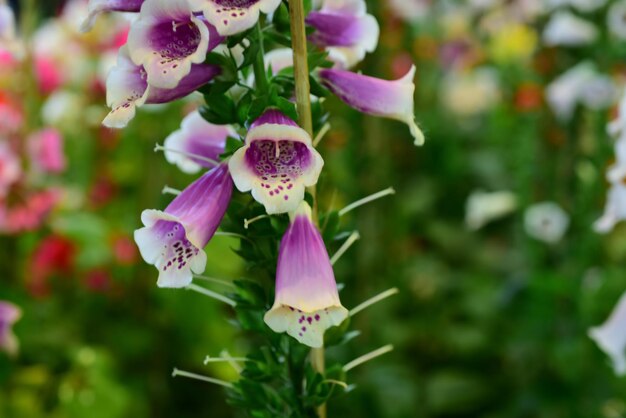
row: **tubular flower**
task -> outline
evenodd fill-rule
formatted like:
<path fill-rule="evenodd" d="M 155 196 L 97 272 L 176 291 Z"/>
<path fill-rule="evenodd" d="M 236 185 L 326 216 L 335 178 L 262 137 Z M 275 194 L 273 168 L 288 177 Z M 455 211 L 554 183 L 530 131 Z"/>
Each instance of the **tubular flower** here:
<path fill-rule="evenodd" d="M 402 121 L 408 125 L 415 140 L 415 145 L 422 145 L 424 141 L 424 135 L 416 123 L 414 113 L 414 103 L 413 98 L 415 87 L 413 80 L 416 69 L 414 65 L 404 77 L 397 80 L 389 81 L 337 69 L 323 69 L 318 72 L 323 84 L 348 105 L 364 113 L 368 114 Z"/>
<path fill-rule="evenodd" d="M 209 168 L 214 165 L 200 158 L 194 158 L 192 155 L 203 157 L 213 160 L 218 160 L 220 155 L 224 153 L 226 138 L 231 137 L 239 137 L 232 127 L 227 125 L 214 125 L 208 122 L 202 117 L 198 111 L 194 111 L 185 117 L 181 124 L 181 129 L 174 132 L 167 137 L 164 143 L 166 149 L 165 154 L 167 161 L 178 166 L 180 170 L 186 173 L 197 173 L 202 167 Z"/>
<path fill-rule="evenodd" d="M 324 163 L 321 156 L 313 147 L 311 137 L 292 120 L 276 109 L 268 110 L 252 124 L 245 140 L 245 145 L 237 150 L 228 162 L 235 186 L 242 192 L 252 191 L 253 198 L 264 205 L 268 214 L 275 214 L 289 212 L 296 209 L 304 197 L 305 187 L 315 185 Z"/>
<path fill-rule="evenodd" d="M 594 340 L 599 347 L 611 358 L 614 370 L 617 375 L 622 375 L 626 374 L 626 358 L 624 353 L 626 346 L 626 334 L 625 330 L 626 320 L 626 294 L 623 294 L 607 320 L 600 326 L 590 328 L 588 332 L 589 337 Z"/>
<path fill-rule="evenodd" d="M 308 38 L 316 45 L 327 48 L 331 58 L 350 68 L 362 60 L 367 52 L 373 52 L 377 47 L 380 29 L 377 20 L 371 15 L 366 13 L 366 5 L 364 0 L 325 0 L 320 11 L 309 12 L 305 22 L 317 30 Z"/>
<path fill-rule="evenodd" d="M 192 64 L 198 64 L 204 62 L 207 53 L 221 43 L 223 38 L 219 36 L 213 26 L 194 16 L 187 0 L 148 0 L 143 5 L 138 19 L 132 24 L 128 37 L 128 49 L 130 57 L 135 64 L 143 66 L 147 74 L 147 80 L 148 84 L 155 87 L 172 89 L 177 86 L 181 79 L 190 73 Z"/>
<path fill-rule="evenodd" d="M 166 89 L 149 86 L 146 79 L 146 73 L 143 67 L 134 64 L 129 57 L 127 47 L 123 46 L 119 51 L 117 64 L 110 72 L 107 78 L 107 104 L 112 110 L 103 121 L 103 125 L 112 128 L 123 128 L 135 116 L 136 108 L 145 104 L 164 103 L 172 101 L 187 95 L 206 83 L 219 74 L 221 70 L 217 65 L 199 64 L 192 65 L 189 74 L 181 80 L 177 87 L 172 89 Z"/>
<path fill-rule="evenodd" d="M 311 210 L 306 202 L 302 202 L 291 218 L 291 224 L 282 239 L 280 246 L 276 277 L 276 293 L 274 305 L 265 315 L 264 319 L 267 325 L 275 332 L 286 332 L 300 342 L 311 347 L 321 347 L 323 343 L 323 336 L 326 329 L 338 325 L 348 316 L 348 312 L 341 304 L 328 254 L 320 234 L 311 220 Z"/>
<path fill-rule="evenodd" d="M 159 272 L 157 284 L 160 287 L 184 287 L 190 284 L 193 278 L 192 273 L 203 273 L 206 263 L 206 254 L 203 249 L 214 234 L 225 213 L 232 194 L 232 183 L 226 164 L 221 164 L 206 173 L 188 187 L 170 203 L 164 211 L 152 210 L 144 210 L 141 216 L 144 227 L 135 231 L 134 237 L 143 258 L 146 262 L 155 265 Z"/>
<path fill-rule="evenodd" d="M 89 0 L 88 9 L 88 15 L 82 23 L 80 27 L 81 32 L 88 32 L 93 26 L 98 15 L 104 12 L 139 12 L 142 5 L 145 0 Z"/>
<path fill-rule="evenodd" d="M 281 4 L 281 0 L 189 0 L 194 10 L 201 10 L 207 20 L 217 28 L 217 32 L 223 36 L 233 35 L 244 31 L 255 25 L 258 21 L 260 12 L 267 14 L 273 13 Z"/>
<path fill-rule="evenodd" d="M 0 349 L 1 349 L 12 355 L 16 354 L 18 350 L 18 342 L 12 331 L 12 327 L 15 322 L 19 320 L 22 314 L 20 309 L 12 303 L 5 301 L 0 301 Z"/>

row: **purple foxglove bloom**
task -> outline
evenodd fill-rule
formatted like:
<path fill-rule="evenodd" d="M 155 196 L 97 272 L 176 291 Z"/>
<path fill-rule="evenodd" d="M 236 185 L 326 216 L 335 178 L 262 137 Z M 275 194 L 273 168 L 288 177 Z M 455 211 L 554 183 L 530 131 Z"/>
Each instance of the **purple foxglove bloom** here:
<path fill-rule="evenodd" d="M 245 145 L 237 150 L 229 161 L 230 170 L 235 186 L 242 192 L 252 191 L 253 198 L 264 205 L 268 214 L 286 213 L 295 210 L 304 198 L 305 187 L 315 185 L 324 163 L 322 158 L 312 145 L 311 137 L 292 120 L 276 109 L 268 110 L 252 124 L 245 140 Z"/>
<path fill-rule="evenodd" d="M 281 3 L 281 0 L 190 0 L 193 10 L 201 10 L 208 21 L 217 28 L 217 32 L 223 36 L 233 35 L 244 31 L 255 25 L 258 21 L 260 12 L 267 14 L 273 13 Z"/>
<path fill-rule="evenodd" d="M 422 145 L 424 141 L 424 135 L 416 123 L 414 113 L 414 102 L 413 98 L 415 87 L 413 80 L 416 69 L 414 65 L 404 77 L 397 80 L 389 81 L 337 69 L 323 69 L 318 72 L 322 83 L 344 102 L 355 109 L 367 114 L 398 120 L 407 124 L 415 141 L 415 145 Z"/>
<path fill-rule="evenodd" d="M 348 311 L 341 305 L 333 272 L 327 252 L 320 234 L 311 220 L 311 208 L 303 201 L 292 216 L 291 224 L 282 239 L 280 246 L 276 277 L 275 301 L 273 307 L 265 314 L 264 321 L 274 332 L 286 332 L 300 342 L 311 347 L 322 347 L 324 331 L 332 326 L 338 325 L 348 317 Z"/>
<path fill-rule="evenodd" d="M 165 154 L 167 161 L 178 166 L 181 171 L 188 173 L 197 173 L 202 167 L 209 168 L 214 166 L 207 161 L 190 156 L 190 154 L 208 158 L 214 160 L 219 160 L 219 156 L 224 152 L 227 137 L 238 137 L 237 133 L 231 126 L 225 125 L 214 125 L 208 122 L 202 117 L 198 111 L 194 111 L 184 118 L 181 125 L 181 129 L 174 132 L 167 137 L 164 143 L 166 149 Z"/>
<path fill-rule="evenodd" d="M 203 20 L 194 16 L 187 0 L 147 0 L 143 5 L 138 19 L 131 26 L 128 37 L 128 49 L 130 57 L 135 64 L 143 66 L 147 74 L 147 83 L 154 87 L 171 89 L 177 86 L 181 79 L 190 73 L 192 64 L 198 64 L 204 62 L 207 52 L 212 50 L 224 40 L 218 34 L 214 27 Z"/>
<path fill-rule="evenodd" d="M 18 342 L 12 331 L 13 324 L 21 318 L 21 311 L 18 307 L 11 303 L 6 301 L 0 301 L 0 349 L 1 349 L 12 355 L 16 354 L 18 350 Z"/>
<path fill-rule="evenodd" d="M 146 104 L 166 103 L 184 97 L 203 85 L 219 74 L 221 70 L 218 66 L 205 64 L 192 64 L 189 74 L 183 78 L 176 88 L 166 89 L 149 86 L 146 80 L 147 76 L 143 67 L 134 64 L 129 57 L 127 47 L 123 46 L 119 51 L 117 64 L 110 72 L 107 78 L 107 104 L 112 110 L 103 121 L 103 125 L 112 128 L 123 128 L 135 116 L 136 108 Z"/>
<path fill-rule="evenodd" d="M 221 164 L 206 173 L 190 185 L 168 205 L 164 211 L 152 210 L 144 210 L 141 216 L 144 227 L 135 231 L 134 237 L 143 258 L 147 263 L 155 265 L 159 272 L 157 284 L 160 287 L 184 287 L 190 284 L 193 277 L 192 273 L 200 274 L 204 271 L 206 264 L 206 254 L 203 249 L 216 231 L 227 209 L 232 193 L 232 181 L 226 164 Z"/>
<path fill-rule="evenodd" d="M 80 27 L 81 32 L 88 32 L 93 26 L 98 15 L 104 12 L 139 12 L 142 5 L 145 0 L 89 0 L 88 9 L 88 15 L 82 23 Z"/>
<path fill-rule="evenodd" d="M 378 43 L 380 29 L 377 20 L 371 15 L 366 13 L 366 5 L 364 0 L 325 0 L 320 11 L 309 12 L 305 22 L 317 30 L 309 37 L 310 41 L 319 46 L 326 48 L 329 53 L 329 57 L 347 68 L 354 66 L 364 58 L 366 53 L 374 51 Z"/>

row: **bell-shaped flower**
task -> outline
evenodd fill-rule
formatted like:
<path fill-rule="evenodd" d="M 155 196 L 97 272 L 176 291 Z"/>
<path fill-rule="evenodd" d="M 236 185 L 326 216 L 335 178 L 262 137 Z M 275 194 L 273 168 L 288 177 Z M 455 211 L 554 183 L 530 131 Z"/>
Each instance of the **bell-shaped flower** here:
<path fill-rule="evenodd" d="M 237 34 L 253 27 L 257 22 L 261 12 L 268 14 L 272 13 L 281 5 L 281 0 L 190 0 L 193 10 L 201 10 L 208 22 L 215 26 L 219 35 L 226 36 Z"/>
<path fill-rule="evenodd" d="M 154 210 L 144 210 L 141 216 L 144 227 L 135 231 L 134 237 L 144 260 L 158 269 L 159 273 L 157 284 L 160 287 L 184 287 L 190 284 L 194 273 L 199 274 L 204 271 L 207 259 L 204 248 L 217 229 L 227 209 L 232 193 L 232 181 L 226 164 L 221 164 L 206 173 L 190 185 L 170 203 L 164 211 Z"/>
<path fill-rule="evenodd" d="M 341 304 L 338 293 L 334 275 L 327 251 L 319 231 L 311 220 L 311 210 L 306 202 L 302 202 L 295 212 L 291 214 L 291 223 L 282 239 L 280 246 L 276 276 L 275 300 L 273 306 L 265 315 L 264 319 L 267 325 L 275 332 L 286 332 L 300 342 L 311 347 L 322 347 L 325 329 L 338 325 L 348 316 L 348 312 Z"/>
<path fill-rule="evenodd" d="M 181 80 L 177 87 L 172 89 L 159 88 L 148 85 L 146 73 L 143 67 L 134 64 L 129 57 L 127 47 L 123 46 L 119 51 L 117 64 L 110 72 L 107 78 L 107 104 L 112 110 L 103 121 L 103 125 L 112 128 L 123 128 L 135 116 L 136 108 L 145 104 L 166 103 L 188 95 L 212 79 L 222 71 L 218 66 L 207 64 L 192 64 L 189 74 Z"/>
<path fill-rule="evenodd" d="M 368 114 L 402 121 L 408 125 L 416 145 L 422 145 L 424 141 L 424 135 L 415 121 L 414 108 L 414 97 L 415 86 L 413 82 L 416 69 L 413 65 L 406 75 L 398 80 L 388 81 L 351 72 L 337 69 L 323 69 L 319 71 L 319 76 L 323 84 L 345 103 L 359 111 Z"/>
<path fill-rule="evenodd" d="M 147 0 L 143 5 L 138 19 L 131 26 L 128 36 L 128 49 L 130 57 L 135 64 L 143 66 L 147 74 L 147 80 L 148 84 L 155 87 L 171 89 L 177 86 L 181 79 L 190 73 L 192 64 L 198 64 L 204 62 L 207 53 L 223 41 L 212 25 L 194 15 L 187 0 Z"/>
<path fill-rule="evenodd" d="M 524 225 L 526 233 L 533 238 L 547 243 L 554 244 L 561 240 L 567 230 L 570 221 L 569 216 L 560 206 L 553 202 L 541 202 L 531 206 L 525 211 L 524 218 Z"/>
<path fill-rule="evenodd" d="M 614 370 L 617 375 L 622 375 L 626 374 L 626 292 L 621 297 L 607 320 L 600 326 L 590 328 L 588 332 L 589 337 L 594 340 L 599 347 L 611 358 Z"/>
<path fill-rule="evenodd" d="M 5 301 L 0 301 L 0 349 L 1 349 L 12 355 L 16 354 L 18 350 L 18 342 L 12 330 L 13 324 L 19 320 L 22 314 L 20 309 L 12 303 Z"/>
<path fill-rule="evenodd" d="M 88 7 L 88 15 L 82 23 L 80 27 L 80 32 L 88 32 L 94 25 L 98 15 L 104 12 L 139 12 L 145 0 L 89 0 Z"/>
<path fill-rule="evenodd" d="M 310 41 L 317 45 L 327 49 L 330 58 L 348 68 L 354 66 L 364 58 L 366 53 L 375 51 L 378 41 L 380 29 L 377 20 L 371 15 L 366 13 L 366 4 L 364 0 L 325 0 L 320 11 L 311 11 L 306 18 L 306 23 L 316 29 L 309 37 Z"/>
<path fill-rule="evenodd" d="M 545 45 L 550 46 L 580 46 L 592 43 L 598 38 L 598 31 L 592 23 L 579 17 L 568 11 L 560 11 L 553 14 L 550 20 L 546 26 L 543 33 L 543 40 Z"/>
<path fill-rule="evenodd" d="M 252 124 L 245 139 L 245 145 L 237 150 L 229 161 L 230 170 L 235 186 L 242 192 L 252 191 L 253 198 L 264 205 L 268 215 L 294 211 L 304 198 L 305 188 L 316 184 L 324 163 L 322 158 L 312 145 L 312 138 L 292 120 L 276 109 L 269 109 Z"/>

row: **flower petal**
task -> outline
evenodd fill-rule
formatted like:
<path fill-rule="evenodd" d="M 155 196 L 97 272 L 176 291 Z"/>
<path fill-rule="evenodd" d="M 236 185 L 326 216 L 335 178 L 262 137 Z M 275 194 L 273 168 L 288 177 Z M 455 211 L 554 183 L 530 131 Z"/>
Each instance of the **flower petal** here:
<path fill-rule="evenodd" d="M 194 10 L 202 10 L 204 15 L 208 21 L 217 28 L 217 32 L 223 36 L 233 35 L 249 29 L 257 23 L 260 12 L 268 14 L 274 12 L 281 5 L 281 0 L 191 0 Z"/>

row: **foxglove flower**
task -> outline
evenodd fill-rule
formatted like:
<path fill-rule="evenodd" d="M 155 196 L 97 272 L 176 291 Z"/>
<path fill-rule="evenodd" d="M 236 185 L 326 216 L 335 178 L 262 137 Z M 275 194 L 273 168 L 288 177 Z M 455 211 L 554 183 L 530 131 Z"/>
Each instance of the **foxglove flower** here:
<path fill-rule="evenodd" d="M 424 141 L 424 135 L 415 121 L 413 96 L 415 89 L 413 81 L 416 69 L 414 65 L 405 76 L 397 80 L 389 81 L 337 69 L 323 69 L 319 71 L 319 76 L 323 84 L 348 105 L 364 113 L 376 116 L 384 117 L 401 121 L 408 125 L 415 140 L 415 145 L 422 145 Z"/>
<path fill-rule="evenodd" d="M 589 44 L 595 41 L 598 36 L 598 31 L 593 24 L 576 16 L 568 11 L 559 11 L 553 15 L 544 30 L 543 35 L 543 40 L 546 46 L 580 46 Z"/>
<path fill-rule="evenodd" d="M 229 161 L 230 170 L 235 186 L 242 192 L 252 191 L 253 198 L 264 205 L 268 214 L 286 213 L 296 209 L 304 197 L 305 188 L 316 184 L 324 163 L 321 156 L 312 145 L 312 138 L 292 120 L 276 109 L 268 110 L 252 124 L 245 140 L 245 146 L 238 149 Z"/>
<path fill-rule="evenodd" d="M 340 62 L 347 68 L 354 66 L 364 58 L 366 53 L 375 51 L 378 41 L 380 29 L 377 20 L 371 15 L 366 13 L 366 5 L 364 0 L 325 0 L 320 11 L 313 11 L 309 13 L 305 22 L 316 30 L 309 38 L 316 45 L 327 48 L 330 58 Z"/>
<path fill-rule="evenodd" d="M 12 303 L 5 301 L 0 301 L 0 349 L 1 349 L 12 355 L 16 354 L 18 350 L 18 342 L 12 330 L 13 324 L 19 320 L 22 314 L 20 309 Z"/>
<path fill-rule="evenodd" d="M 611 183 L 608 194 L 603 215 L 594 223 L 593 227 L 596 232 L 601 233 L 606 233 L 611 231 L 617 223 L 625 219 L 626 219 L 626 185 L 620 180 Z"/>
<path fill-rule="evenodd" d="M 222 42 L 223 38 L 219 36 L 213 26 L 194 16 L 187 0 L 147 0 L 143 5 L 138 19 L 132 24 L 128 37 L 128 49 L 130 57 L 135 64 L 143 66 L 147 74 L 147 83 L 154 87 L 171 89 L 177 86 L 181 79 L 190 73 L 192 64 L 202 63 L 206 59 L 206 54 Z"/>
<path fill-rule="evenodd" d="M 548 243 L 553 244 L 559 241 L 564 235 L 569 225 L 569 215 L 559 206 L 553 202 L 544 202 L 535 204 L 527 209 L 524 218 L 524 226 L 527 234 L 536 239 Z"/>
<path fill-rule="evenodd" d="M 311 347 L 322 347 L 325 329 L 338 325 L 348 316 L 348 311 L 341 305 L 331 264 L 321 236 L 311 219 L 311 210 L 306 202 L 302 202 L 291 218 L 291 223 L 281 241 L 277 266 L 275 300 L 272 309 L 265 314 L 264 321 L 274 332 L 286 332 L 300 342 Z"/>
<path fill-rule="evenodd" d="M 201 10 L 208 22 L 215 26 L 219 34 L 223 36 L 233 35 L 249 29 L 257 23 L 260 13 L 271 14 L 280 6 L 282 0 L 189 0 L 194 10 Z"/>
<path fill-rule="evenodd" d="M 103 125 L 113 128 L 123 128 L 135 116 L 136 108 L 145 104 L 166 103 L 188 95 L 220 73 L 220 68 L 214 65 L 200 64 L 192 65 L 189 74 L 181 80 L 177 87 L 172 89 L 166 89 L 148 86 L 146 73 L 143 67 L 134 64 L 129 57 L 127 47 L 123 46 L 119 51 L 117 65 L 111 71 L 107 79 L 107 104 L 112 110 L 103 121 Z"/>
<path fill-rule="evenodd" d="M 218 160 L 220 155 L 224 152 L 227 137 L 238 137 L 236 132 L 231 126 L 225 125 L 214 125 L 208 122 L 202 117 L 198 111 L 194 111 L 185 117 L 181 124 L 181 129 L 174 132 L 167 137 L 164 143 L 165 149 L 165 156 L 168 162 L 175 164 L 184 172 L 189 173 L 197 173 L 203 167 L 208 168 L 213 166 L 208 161 L 193 157 L 193 155 L 207 158 L 213 160 Z"/>
<path fill-rule="evenodd" d="M 164 211 L 152 210 L 144 210 L 141 216 L 144 227 L 135 231 L 134 237 L 143 258 L 147 263 L 155 265 L 159 272 L 157 284 L 160 287 L 183 287 L 190 284 L 194 273 L 198 274 L 204 271 L 207 258 L 203 249 L 216 231 L 225 213 L 232 194 L 232 183 L 226 164 L 221 164 L 206 173 L 190 185 L 168 205 Z"/>
<path fill-rule="evenodd" d="M 625 354 L 626 346 L 626 292 L 621 297 L 608 319 L 600 326 L 590 328 L 588 332 L 589 337 L 594 340 L 599 347 L 611 358 L 614 370 L 617 375 L 622 375 L 626 374 L 626 358 Z"/>
<path fill-rule="evenodd" d="M 82 23 L 80 27 L 81 32 L 87 32 L 92 28 L 98 15 L 104 12 L 139 12 L 145 0 L 89 0 L 88 9 L 88 15 Z"/>

